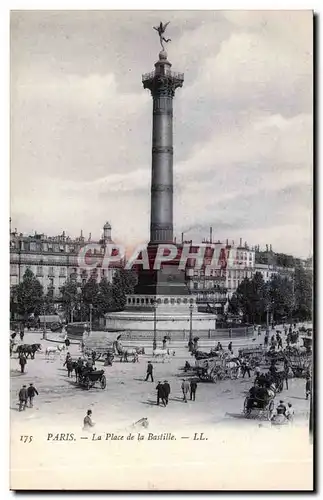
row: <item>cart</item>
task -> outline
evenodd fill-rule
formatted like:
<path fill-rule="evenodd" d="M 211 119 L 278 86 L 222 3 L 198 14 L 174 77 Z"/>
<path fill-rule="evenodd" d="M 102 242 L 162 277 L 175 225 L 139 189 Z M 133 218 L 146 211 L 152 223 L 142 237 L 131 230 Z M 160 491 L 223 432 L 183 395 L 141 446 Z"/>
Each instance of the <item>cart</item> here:
<path fill-rule="evenodd" d="M 257 346 L 253 347 L 243 348 L 239 350 L 239 358 L 243 357 L 247 360 L 249 364 L 251 369 L 254 369 L 258 364 L 258 366 L 263 363 L 265 359 L 267 354 L 267 350 L 265 347 L 261 346 Z"/>
<path fill-rule="evenodd" d="M 87 389 L 88 390 L 94 387 L 97 383 L 100 384 L 101 389 L 105 389 L 106 387 L 106 379 L 104 370 L 94 370 L 89 372 L 85 371 L 86 372 L 80 374 L 78 380 L 78 385 Z"/>
<path fill-rule="evenodd" d="M 248 418 L 258 418 L 262 419 L 264 418 L 270 421 L 273 415 L 274 411 L 274 397 L 271 397 L 267 400 L 257 398 L 251 402 L 251 397 L 247 396 L 244 401 L 243 414 Z"/>

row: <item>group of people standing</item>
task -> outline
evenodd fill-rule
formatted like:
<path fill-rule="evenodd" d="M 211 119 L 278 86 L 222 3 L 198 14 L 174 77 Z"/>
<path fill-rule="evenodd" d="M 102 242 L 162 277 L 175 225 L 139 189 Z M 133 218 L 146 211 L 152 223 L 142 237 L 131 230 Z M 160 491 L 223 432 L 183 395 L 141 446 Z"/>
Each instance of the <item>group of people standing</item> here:
<path fill-rule="evenodd" d="M 35 396 L 39 394 L 37 390 L 31 382 L 29 386 L 27 389 L 27 385 L 23 385 L 19 392 L 19 411 L 25 410 L 26 406 L 27 408 L 28 401 L 29 399 L 29 406 L 33 408 L 33 400 Z"/>

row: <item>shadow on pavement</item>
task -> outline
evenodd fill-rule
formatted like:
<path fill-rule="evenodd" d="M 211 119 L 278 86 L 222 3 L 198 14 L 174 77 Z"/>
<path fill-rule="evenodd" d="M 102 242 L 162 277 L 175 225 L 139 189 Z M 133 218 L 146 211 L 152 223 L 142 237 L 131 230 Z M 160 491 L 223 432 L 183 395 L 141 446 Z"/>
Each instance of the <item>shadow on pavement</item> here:
<path fill-rule="evenodd" d="M 156 401 L 148 400 L 147 401 L 143 401 L 140 403 L 152 406 L 158 406 Z"/>
<path fill-rule="evenodd" d="M 226 411 L 225 416 L 229 416 L 235 418 L 241 419 L 245 419 L 245 415 L 240 413 L 239 414 L 235 413 L 231 413 L 227 412 Z"/>

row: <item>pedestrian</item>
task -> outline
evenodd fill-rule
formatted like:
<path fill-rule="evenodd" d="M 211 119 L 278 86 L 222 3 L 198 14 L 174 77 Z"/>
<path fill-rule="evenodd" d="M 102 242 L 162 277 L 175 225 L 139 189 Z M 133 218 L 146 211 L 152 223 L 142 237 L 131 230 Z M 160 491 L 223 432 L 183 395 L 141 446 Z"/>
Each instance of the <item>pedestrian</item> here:
<path fill-rule="evenodd" d="M 96 351 L 92 351 L 92 354 L 91 354 L 93 365 L 95 365 L 96 355 Z"/>
<path fill-rule="evenodd" d="M 66 364 L 67 365 L 68 362 L 71 357 L 71 356 L 70 352 L 67 352 L 64 364 L 63 363 L 63 368 Z"/>
<path fill-rule="evenodd" d="M 171 390 L 169 382 L 166 380 L 164 380 L 164 387 L 165 399 L 166 405 L 168 405 L 169 399 L 169 397 Z"/>
<path fill-rule="evenodd" d="M 285 404 L 283 400 L 280 400 L 279 405 L 277 407 L 277 413 L 278 415 L 282 415 L 286 416 L 286 411 L 287 409 Z"/>
<path fill-rule="evenodd" d="M 283 373 L 283 379 L 285 382 L 287 391 L 289 389 L 288 382 L 289 367 L 288 369 L 284 368 Z"/>
<path fill-rule="evenodd" d="M 258 381 L 258 379 L 260 375 L 260 369 L 259 365 L 257 365 L 254 370 L 255 380 L 256 381 Z"/>
<path fill-rule="evenodd" d="M 186 404 L 187 402 L 187 395 L 190 389 L 190 386 L 189 382 L 184 379 L 182 379 L 181 390 L 182 388 L 183 396 L 183 400 Z"/>
<path fill-rule="evenodd" d="M 71 357 L 69 357 L 66 363 L 66 367 L 68 372 L 68 377 L 69 379 L 72 374 L 74 368 L 74 364 Z"/>
<path fill-rule="evenodd" d="M 164 385 L 159 381 L 156 387 L 157 393 L 157 405 L 159 405 L 160 399 L 164 405 L 165 407 L 166 405 L 165 394 Z"/>
<path fill-rule="evenodd" d="M 290 403 L 288 403 L 288 406 L 286 410 L 285 416 L 286 416 L 288 420 L 292 422 L 294 418 L 294 409 L 292 408 L 292 404 Z"/>
<path fill-rule="evenodd" d="M 28 397 L 26 385 L 23 385 L 19 392 L 19 411 L 25 410 L 25 409 L 27 405 L 27 399 Z"/>
<path fill-rule="evenodd" d="M 232 345 L 232 341 L 231 341 L 228 346 L 228 350 L 232 353 L 231 354 L 233 353 Z"/>
<path fill-rule="evenodd" d="M 268 345 L 268 339 L 269 341 L 268 337 L 267 332 L 264 338 L 264 344 L 266 348 Z"/>
<path fill-rule="evenodd" d="M 244 378 L 246 373 L 248 373 L 249 378 L 251 377 L 250 370 L 250 366 L 248 361 L 247 360 L 243 362 L 242 369 L 243 373 L 242 374 L 242 378 Z"/>
<path fill-rule="evenodd" d="M 191 380 L 190 383 L 190 400 L 191 400 L 195 401 L 197 386 L 197 382 L 195 380 Z"/>
<path fill-rule="evenodd" d="M 307 401 L 309 397 L 311 392 L 311 380 L 310 376 L 307 376 L 306 379 L 306 384 L 305 389 L 306 395 L 306 399 Z"/>
<path fill-rule="evenodd" d="M 93 421 L 92 420 L 92 410 L 87 410 L 87 414 L 84 418 L 83 423 L 83 430 L 88 430 L 95 425 Z"/>
<path fill-rule="evenodd" d="M 151 362 L 152 361 L 148 361 L 147 367 L 147 371 L 145 381 L 148 381 L 149 377 L 151 378 L 151 382 L 155 381 L 153 379 L 153 366 Z"/>
<path fill-rule="evenodd" d="M 70 339 L 69 341 L 68 337 L 65 338 L 65 343 L 66 347 L 69 347 L 70 343 Z"/>
<path fill-rule="evenodd" d="M 24 354 L 20 354 L 19 358 L 19 362 L 21 371 L 21 373 L 24 373 L 25 367 L 26 363 L 27 365 L 27 360 L 25 355 Z"/>
<path fill-rule="evenodd" d="M 33 407 L 33 400 L 35 396 L 35 394 L 37 395 L 39 394 L 37 390 L 31 382 L 27 390 L 27 394 L 29 401 L 30 408 L 31 407 Z"/>

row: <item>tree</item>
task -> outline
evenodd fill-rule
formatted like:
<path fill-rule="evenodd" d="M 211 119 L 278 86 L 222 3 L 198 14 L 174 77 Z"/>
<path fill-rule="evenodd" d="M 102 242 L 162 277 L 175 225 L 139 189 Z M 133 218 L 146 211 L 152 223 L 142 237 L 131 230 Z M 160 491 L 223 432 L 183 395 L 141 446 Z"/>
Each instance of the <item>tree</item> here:
<path fill-rule="evenodd" d="M 229 301 L 228 308 L 228 312 L 234 315 L 238 315 L 240 310 L 239 303 L 236 293 L 234 293 Z"/>
<path fill-rule="evenodd" d="M 264 321 L 265 317 L 268 300 L 268 289 L 261 274 L 257 272 L 253 277 L 252 280 L 245 278 L 239 285 L 235 293 L 237 302 L 238 305 L 243 314 L 245 322 L 260 322 Z"/>
<path fill-rule="evenodd" d="M 54 304 L 53 290 L 51 289 L 49 289 L 47 293 L 44 297 L 43 299 L 43 303 L 42 312 L 45 314 L 49 314 L 49 315 L 57 313 L 56 312 Z"/>
<path fill-rule="evenodd" d="M 269 308 L 272 313 L 275 320 L 281 320 L 285 317 L 291 318 L 292 316 L 294 305 L 294 298 L 293 285 L 292 280 L 284 276 L 282 276 L 275 274 L 277 275 L 273 275 L 269 283 Z"/>
<path fill-rule="evenodd" d="M 97 309 L 99 317 L 103 317 L 108 312 L 113 310 L 114 303 L 113 296 L 113 288 L 111 283 L 109 283 L 106 277 L 103 277 L 99 284 L 99 291 L 97 299 Z"/>
<path fill-rule="evenodd" d="M 96 279 L 96 276 L 90 276 L 86 283 L 82 286 L 82 305 L 81 307 L 82 317 L 90 318 L 90 309 L 92 306 L 92 318 L 98 318 L 98 312 L 97 305 L 98 307 L 99 286 Z"/>
<path fill-rule="evenodd" d="M 297 266 L 295 269 L 295 276 L 294 281 L 295 285 L 295 316 L 302 320 L 312 320 L 313 296 L 313 280 L 312 271 L 306 270 L 301 266 Z"/>
<path fill-rule="evenodd" d="M 120 311 L 125 308 L 126 300 L 126 295 L 134 293 L 134 288 L 137 282 L 137 276 L 135 272 L 131 270 L 117 269 L 117 270 L 113 278 L 112 286 L 113 306 L 114 311 Z"/>
<path fill-rule="evenodd" d="M 74 280 L 68 279 L 65 283 L 61 288 L 61 301 L 67 318 L 71 317 L 72 310 L 77 310 L 80 306 L 81 303 L 80 298 L 80 294 L 78 293 L 78 289 L 77 284 Z"/>
<path fill-rule="evenodd" d="M 30 269 L 27 269 L 24 275 L 21 283 L 16 286 L 13 292 L 13 300 L 15 300 L 17 305 L 17 312 L 25 318 L 23 319 L 27 319 L 30 314 L 37 316 L 41 313 L 44 298 L 43 293 L 43 288 L 41 284 Z"/>

